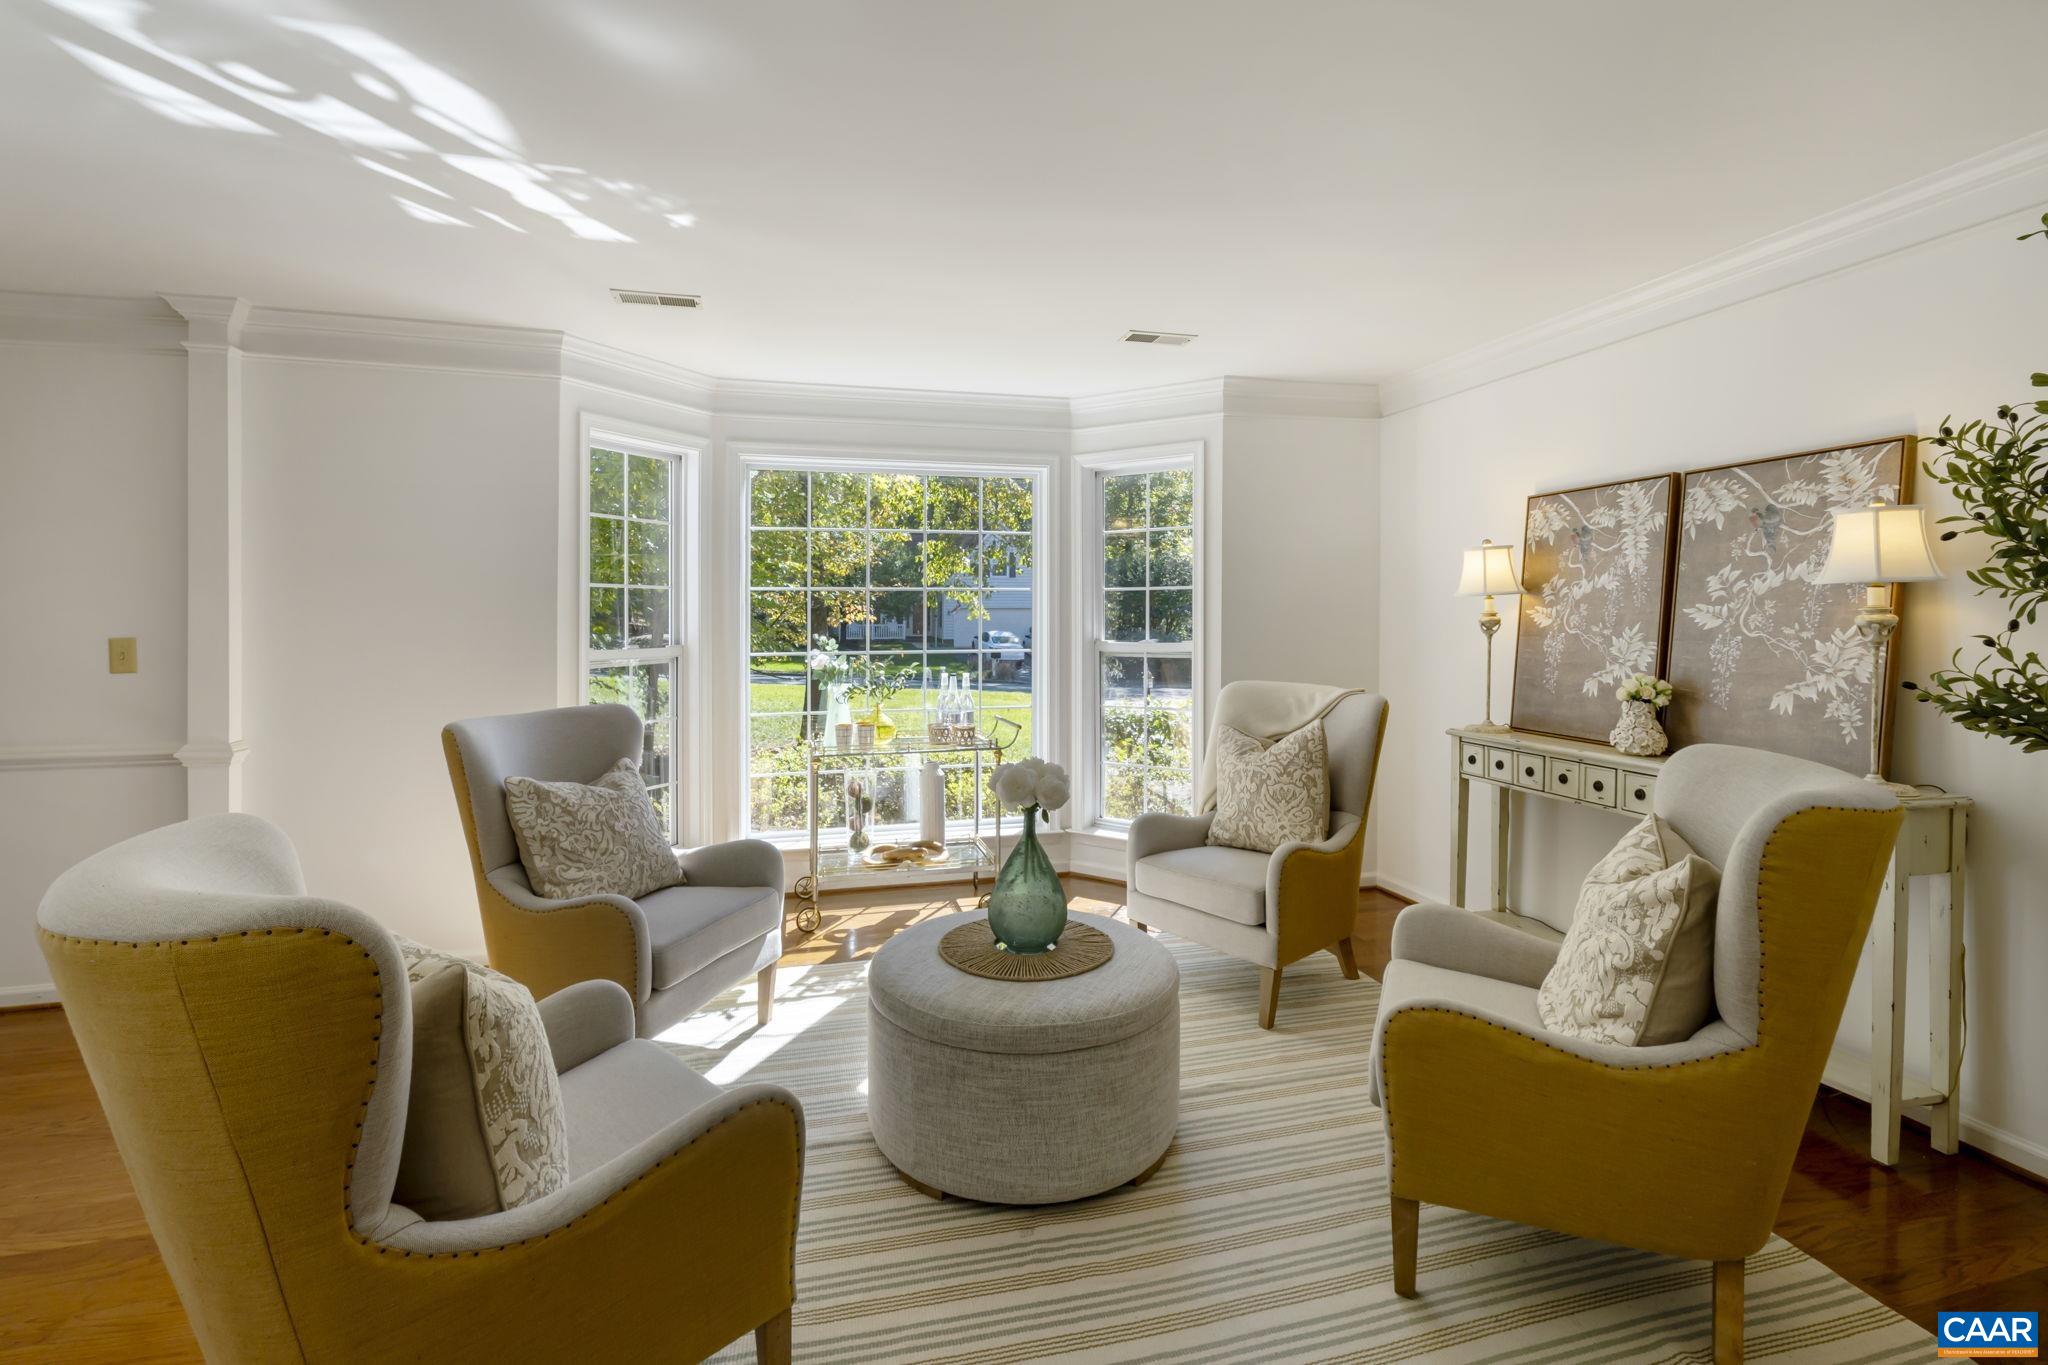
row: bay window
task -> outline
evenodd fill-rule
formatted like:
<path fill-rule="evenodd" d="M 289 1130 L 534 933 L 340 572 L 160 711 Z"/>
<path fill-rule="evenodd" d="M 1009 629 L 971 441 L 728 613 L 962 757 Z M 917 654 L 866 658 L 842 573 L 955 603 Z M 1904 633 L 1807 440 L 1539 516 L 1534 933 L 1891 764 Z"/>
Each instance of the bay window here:
<path fill-rule="evenodd" d="M 807 744 L 824 733 L 835 688 L 844 690 L 853 714 L 873 719 L 880 730 L 922 734 L 946 689 L 963 689 L 984 732 L 1000 718 L 1019 727 L 1010 755 L 1031 753 L 1039 685 L 1037 565 L 1040 491 L 1037 474 L 865 463 L 760 460 L 746 466 L 746 828 L 757 836 L 795 835 L 808 829 Z M 872 824 L 899 827 L 911 821 L 914 802 L 902 759 L 874 765 Z M 971 820 L 977 802 L 992 810 L 992 797 L 973 788 L 970 763 L 946 765 L 948 820 Z M 826 831 L 845 822 L 845 772 L 831 769 L 820 776 L 820 824 Z"/>

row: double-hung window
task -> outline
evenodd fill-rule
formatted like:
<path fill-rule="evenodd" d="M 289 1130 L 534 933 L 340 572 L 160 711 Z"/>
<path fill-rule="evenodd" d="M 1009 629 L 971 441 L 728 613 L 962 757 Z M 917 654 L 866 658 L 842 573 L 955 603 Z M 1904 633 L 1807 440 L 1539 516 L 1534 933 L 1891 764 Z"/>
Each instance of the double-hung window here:
<path fill-rule="evenodd" d="M 1146 812 L 1189 813 L 1193 801 L 1196 598 L 1195 479 L 1192 459 L 1125 470 L 1105 469 L 1096 473 L 1095 525 L 1101 550 L 1093 608 L 1097 714 L 1097 816 L 1106 824 L 1123 824 Z"/>
<path fill-rule="evenodd" d="M 681 675 L 678 460 L 675 455 L 595 444 L 587 449 L 585 540 L 586 575 L 583 686 L 586 702 L 627 704 L 639 714 L 645 726 L 640 770 L 671 839 L 677 838 L 676 762 L 677 704 Z"/>
<path fill-rule="evenodd" d="M 745 668 L 748 832 L 770 837 L 804 832 L 809 818 L 806 745 L 845 715 L 886 733 L 921 736 L 943 701 L 965 702 L 983 732 L 1019 727 L 1009 750 L 1013 757 L 1032 752 L 1039 683 L 1037 562 L 1041 479 L 1035 473 L 977 472 L 974 468 L 766 460 L 748 465 L 746 496 L 746 598 L 748 641 Z M 902 758 L 861 764 L 872 829 L 909 826 L 916 802 Z M 824 838 L 845 837 L 848 765 L 834 763 L 821 772 L 819 819 Z M 944 763 L 948 821 L 972 820 L 977 802 L 992 813 L 991 796 L 973 789 L 971 763 Z"/>

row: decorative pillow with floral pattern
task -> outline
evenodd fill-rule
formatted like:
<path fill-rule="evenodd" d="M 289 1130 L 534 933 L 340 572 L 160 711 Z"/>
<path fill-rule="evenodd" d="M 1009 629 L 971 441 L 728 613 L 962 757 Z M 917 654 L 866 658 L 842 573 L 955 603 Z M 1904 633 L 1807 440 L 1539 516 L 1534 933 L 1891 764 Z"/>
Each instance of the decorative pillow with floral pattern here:
<path fill-rule="evenodd" d="M 1267 853 L 1289 841 L 1319 842 L 1328 836 L 1330 794 L 1326 737 L 1320 719 L 1269 742 L 1222 724 L 1215 731 L 1216 809 L 1206 842 Z"/>
<path fill-rule="evenodd" d="M 1696 854 L 1668 824 L 1653 815 L 1643 819 L 1588 873 L 1558 957 L 1538 990 L 1538 1017 L 1547 1029 L 1584 1040 L 1628 1046 L 1665 1044 L 1689 1038 L 1713 1016 L 1713 919 L 1720 872 Z"/>
<path fill-rule="evenodd" d="M 413 1002 L 413 1071 L 395 1200 L 428 1219 L 473 1217 L 519 1206 L 563 1188 L 568 1179 L 568 1144 L 564 1107 L 549 1042 L 537 1004 L 525 986 L 479 963 L 397 938 Z"/>
<path fill-rule="evenodd" d="M 634 899 L 685 881 L 678 859 L 637 767 L 625 757 L 593 784 L 510 777 L 504 781 L 506 808 L 531 886 L 544 898 L 564 900 L 608 893 Z"/>

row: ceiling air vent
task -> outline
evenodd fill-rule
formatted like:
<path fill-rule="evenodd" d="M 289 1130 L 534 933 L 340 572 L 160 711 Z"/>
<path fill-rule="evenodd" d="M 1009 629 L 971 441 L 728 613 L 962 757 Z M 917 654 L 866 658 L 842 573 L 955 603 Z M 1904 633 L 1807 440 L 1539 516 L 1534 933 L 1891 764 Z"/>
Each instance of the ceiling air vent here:
<path fill-rule="evenodd" d="M 642 305 L 692 309 L 701 308 L 701 296 L 694 295 L 614 288 L 610 292 L 616 301 L 623 304 Z"/>
<path fill-rule="evenodd" d="M 1134 330 L 1128 332 L 1122 340 L 1133 343 L 1172 346 L 1185 346 L 1195 339 L 1195 334 L 1189 334 L 1151 330 Z"/>

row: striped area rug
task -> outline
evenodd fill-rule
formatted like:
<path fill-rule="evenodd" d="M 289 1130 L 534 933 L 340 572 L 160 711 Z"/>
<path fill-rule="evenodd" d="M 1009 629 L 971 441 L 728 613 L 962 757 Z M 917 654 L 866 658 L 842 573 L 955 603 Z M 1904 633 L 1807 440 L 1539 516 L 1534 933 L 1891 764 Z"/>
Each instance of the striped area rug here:
<path fill-rule="evenodd" d="M 928 1200 L 900 1183 L 869 1137 L 864 1100 L 865 963 L 829 964 L 784 974 L 773 1025 L 752 1029 L 753 1005 L 733 992 L 663 1040 L 720 1083 L 767 1079 L 792 1089 L 806 1105 L 809 1143 L 797 1269 L 796 1359 L 859 1364 L 863 1362 L 1139 1361 L 1199 1365 L 1250 1362 L 1710 1362 L 1709 1268 L 1436 1207 L 1423 1210 L 1418 1301 L 1392 1294 L 1379 1112 L 1366 1100 L 1365 1064 L 1378 987 L 1344 980 L 1328 954 L 1288 969 L 1276 1032 L 1255 1027 L 1257 974 L 1245 965 L 1168 936 L 1182 970 L 1183 1080 L 1179 1136 L 1164 1165 L 1148 1184 L 1071 1204 L 1027 1210 Z M 1932 1338 L 1776 1237 L 1748 1263 L 1747 1357 L 1803 1362 L 1923 1362 L 1932 1359 Z M 716 1359 L 752 1360 L 750 1338 Z"/>

